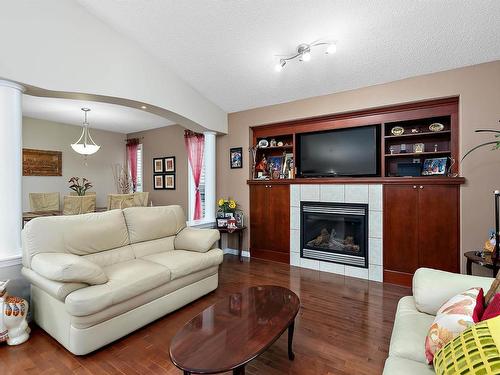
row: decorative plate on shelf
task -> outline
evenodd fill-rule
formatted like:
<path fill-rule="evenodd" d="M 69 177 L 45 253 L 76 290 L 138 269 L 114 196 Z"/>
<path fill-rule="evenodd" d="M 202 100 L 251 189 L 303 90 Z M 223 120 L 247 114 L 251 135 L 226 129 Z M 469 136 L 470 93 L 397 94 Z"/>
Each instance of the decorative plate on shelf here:
<path fill-rule="evenodd" d="M 444 125 L 440 123 L 431 123 L 433 124 L 429 125 L 429 130 L 433 132 L 439 132 L 443 130 L 444 129 Z"/>
<path fill-rule="evenodd" d="M 395 136 L 399 136 L 403 134 L 404 132 L 404 128 L 400 127 L 401 126 L 396 126 L 391 129 L 391 133 Z"/>
<path fill-rule="evenodd" d="M 265 139 L 263 139 L 258 142 L 258 147 L 261 148 L 267 148 L 269 146 L 269 142 Z"/>

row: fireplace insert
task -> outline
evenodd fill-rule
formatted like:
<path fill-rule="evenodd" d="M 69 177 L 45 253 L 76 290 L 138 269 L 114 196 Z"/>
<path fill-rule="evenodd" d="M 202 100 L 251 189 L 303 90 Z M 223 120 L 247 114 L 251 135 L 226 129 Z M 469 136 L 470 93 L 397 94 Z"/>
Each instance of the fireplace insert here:
<path fill-rule="evenodd" d="M 313 202 L 301 202 L 301 221 L 300 225 L 301 243 L 301 257 L 359 267 L 368 268 L 368 204 Z"/>

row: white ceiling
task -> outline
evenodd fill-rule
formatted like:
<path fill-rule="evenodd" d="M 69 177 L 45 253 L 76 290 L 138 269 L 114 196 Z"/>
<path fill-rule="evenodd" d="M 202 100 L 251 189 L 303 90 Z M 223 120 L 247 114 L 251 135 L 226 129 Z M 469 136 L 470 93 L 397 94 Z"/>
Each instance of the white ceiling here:
<path fill-rule="evenodd" d="M 246 1 L 214 0 L 209 1 L 193 0 L 76 0 L 84 7 L 120 32 L 133 39 L 175 71 L 182 78 L 226 111 L 230 112 L 357 88 L 423 74 L 500 59 L 500 1 L 496 0 L 310 0 L 251 0 Z M 320 53 L 314 55 L 309 63 L 291 63 L 280 73 L 274 72 L 275 54 L 291 54 L 299 43 L 312 41 L 327 36 L 338 39 L 338 53 L 328 57 Z"/>
<path fill-rule="evenodd" d="M 23 95 L 23 115 L 34 118 L 81 126 L 84 118 L 83 112 L 81 108 L 86 107 L 91 109 L 88 115 L 88 118 L 91 128 L 93 128 L 122 133 L 129 133 L 172 125 L 172 122 L 164 118 L 147 112 L 142 110 L 118 105 L 92 101 L 39 97 L 27 95 Z"/>

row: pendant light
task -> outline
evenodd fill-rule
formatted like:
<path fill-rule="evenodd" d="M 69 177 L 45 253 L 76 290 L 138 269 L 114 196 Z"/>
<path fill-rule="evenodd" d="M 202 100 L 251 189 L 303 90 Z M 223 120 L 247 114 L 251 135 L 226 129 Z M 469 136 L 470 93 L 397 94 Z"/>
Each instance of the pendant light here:
<path fill-rule="evenodd" d="M 84 121 L 82 127 L 82 132 L 80 137 L 75 143 L 71 144 L 72 149 L 76 152 L 83 155 L 90 155 L 95 153 L 101 148 L 94 141 L 90 135 L 89 124 L 87 120 L 87 113 L 91 110 L 88 108 L 81 108 L 82 111 L 84 111 Z"/>

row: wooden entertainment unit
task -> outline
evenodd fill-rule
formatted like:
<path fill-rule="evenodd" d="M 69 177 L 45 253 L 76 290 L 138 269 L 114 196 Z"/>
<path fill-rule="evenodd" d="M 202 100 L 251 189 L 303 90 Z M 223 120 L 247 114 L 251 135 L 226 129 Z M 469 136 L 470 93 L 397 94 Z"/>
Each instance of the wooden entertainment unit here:
<path fill-rule="evenodd" d="M 460 231 L 460 185 L 466 181 L 461 177 L 435 176 L 397 177 L 398 163 L 422 162 L 428 158 L 448 157 L 454 160 L 459 160 L 458 139 L 458 98 L 450 98 L 333 115 L 253 127 L 252 143 L 255 147 L 263 139 L 269 143 L 274 139 L 272 146 L 256 148 L 256 161 L 259 162 L 264 154 L 268 157 L 292 154 L 296 161 L 296 134 L 370 125 L 380 126 L 380 176 L 374 177 L 298 178 L 257 180 L 255 173 L 248 182 L 250 189 L 250 252 L 252 257 L 290 263 L 290 184 L 383 184 L 383 281 L 410 286 L 413 273 L 420 267 L 429 267 L 459 273 Z M 431 131 L 428 126 L 439 122 L 441 130 Z M 451 165 L 451 173 L 458 174 L 458 163 Z M 408 152 L 401 154 L 401 144 L 405 144 Z"/>

